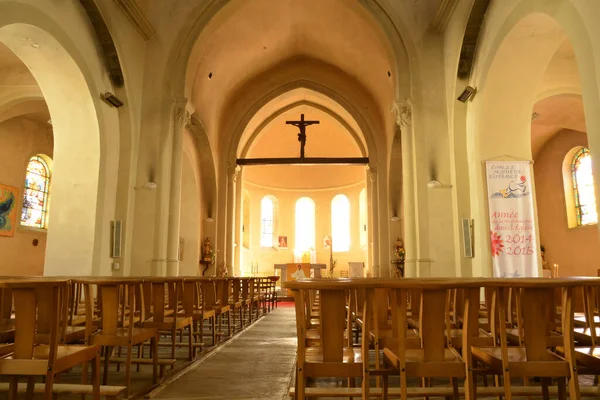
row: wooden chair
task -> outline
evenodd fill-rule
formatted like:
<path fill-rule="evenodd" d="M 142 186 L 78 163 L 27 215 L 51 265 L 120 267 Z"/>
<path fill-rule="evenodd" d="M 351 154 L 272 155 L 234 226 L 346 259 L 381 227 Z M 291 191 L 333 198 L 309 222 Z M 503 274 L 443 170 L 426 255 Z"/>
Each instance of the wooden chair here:
<path fill-rule="evenodd" d="M 367 290 L 364 313 L 365 317 L 364 325 L 363 344 L 361 348 L 354 348 L 350 340 L 344 337 L 344 332 L 347 328 L 346 301 L 346 291 L 352 288 L 339 287 L 324 280 L 288 282 L 284 284 L 293 291 L 295 301 L 298 342 L 296 378 L 296 386 L 293 394 L 300 400 L 306 397 L 350 395 L 347 388 L 327 388 L 324 395 L 322 389 L 316 390 L 306 387 L 307 378 L 335 377 L 348 378 L 348 386 L 352 386 L 356 377 L 362 377 L 362 399 L 369 399 L 369 371 L 363 360 L 368 360 L 368 325 L 371 291 Z M 321 347 L 306 347 L 306 330 L 307 310 L 305 296 L 309 295 L 308 290 L 319 290 L 320 320 Z"/>
<path fill-rule="evenodd" d="M 432 395 L 451 397 L 457 400 L 459 396 L 458 379 L 466 378 L 468 387 L 473 387 L 472 374 L 467 375 L 467 367 L 459 353 L 447 340 L 447 333 L 450 327 L 446 317 L 446 308 L 447 290 L 457 283 L 450 280 L 434 282 L 403 280 L 397 283 L 391 281 L 391 303 L 393 338 L 383 351 L 385 364 L 393 367 L 400 377 L 400 397 L 404 400 L 408 398 L 409 392 L 422 396 Z M 410 327 L 408 313 L 408 301 L 410 296 L 415 310 L 414 297 L 419 298 L 421 314 L 417 317 L 413 312 L 411 317 L 419 320 L 419 338 L 412 337 L 408 334 Z M 444 388 L 428 388 L 430 378 L 449 378 L 452 387 Z M 408 388 L 408 377 L 422 378 L 422 388 Z M 384 376 L 384 398 L 387 398 L 388 384 Z M 463 337 L 468 344 L 472 333 L 464 332 Z M 466 330 L 472 326 L 467 319 L 464 326 Z M 470 308 L 463 315 L 472 315 Z M 465 297 L 471 300 L 471 295 Z M 470 302 L 465 307 L 470 307 Z"/>
<path fill-rule="evenodd" d="M 494 347 L 485 347 L 473 346 L 471 350 L 474 358 L 488 367 L 494 373 L 503 377 L 503 393 L 507 400 L 512 399 L 512 378 L 522 378 L 526 384 L 528 379 L 535 377 L 542 379 L 541 395 L 549 400 L 549 387 L 552 378 L 558 379 L 558 398 L 565 398 L 564 378 L 568 380 L 570 398 L 579 398 L 579 387 L 574 358 L 573 336 L 572 290 L 577 281 L 554 279 L 510 279 L 493 281 L 489 283 L 497 300 L 499 326 L 498 329 L 499 345 Z M 505 327 L 502 322 L 507 320 L 509 303 L 506 299 L 509 289 L 522 289 L 522 308 L 523 342 L 522 346 L 509 346 Z M 562 335 L 557 335 L 554 320 L 554 287 L 562 287 Z M 564 356 L 560 356 L 551 350 L 558 346 L 562 347 Z"/>
<path fill-rule="evenodd" d="M 194 358 L 193 341 L 192 316 L 189 316 L 184 313 L 180 314 L 178 308 L 179 291 L 183 282 L 181 278 L 155 277 L 144 278 L 144 283 L 150 283 L 152 288 L 152 311 L 150 316 L 142 321 L 142 328 L 154 328 L 160 332 L 165 331 L 169 332 L 171 337 L 171 359 L 175 359 L 175 355 L 177 334 L 187 328 L 189 333 L 188 348 L 188 360 L 190 361 Z M 165 301 L 167 295 L 170 300 L 168 306 Z M 170 310 L 167 314 L 167 309 Z"/>
<path fill-rule="evenodd" d="M 217 336 L 219 340 L 223 336 L 222 327 L 222 320 L 225 316 L 227 317 L 228 335 L 230 338 L 232 335 L 232 318 L 231 307 L 229 304 L 229 299 L 230 287 L 228 278 L 216 278 L 214 281 L 215 285 L 213 287 L 215 291 L 215 300 L 212 306 L 217 319 L 217 327 L 218 329 Z M 210 292 L 210 288 L 207 290 Z M 210 293 L 207 293 L 210 296 Z"/>
<path fill-rule="evenodd" d="M 187 317 L 191 317 L 193 322 L 194 338 L 200 337 L 200 342 L 194 341 L 194 356 L 195 358 L 196 349 L 201 348 L 204 344 L 204 338 L 203 334 L 204 330 L 204 321 L 211 320 L 212 345 L 216 344 L 215 316 L 215 312 L 212 308 L 208 309 L 203 306 L 201 289 L 203 284 L 202 281 L 206 281 L 209 285 L 210 280 L 206 278 L 185 278 L 183 282 L 183 315 Z"/>
<path fill-rule="evenodd" d="M 578 368 L 579 375 L 593 375 L 597 377 L 600 373 L 600 328 L 597 316 L 596 300 L 600 294 L 600 282 L 588 282 L 581 288 L 584 295 L 585 307 L 585 315 L 584 319 L 586 326 L 582 328 L 574 328 L 574 337 L 580 347 L 574 347 L 574 353 Z M 560 348 L 558 352 L 562 353 L 564 349 Z"/>
<path fill-rule="evenodd" d="M 242 297 L 243 315 L 248 314 L 248 323 L 251 324 L 254 316 L 255 319 L 258 319 L 260 306 L 259 305 L 259 297 L 255 295 L 255 278 L 250 277 L 242 279 Z"/>
<path fill-rule="evenodd" d="M 237 325 L 236 320 L 236 315 L 239 315 L 240 330 L 244 329 L 243 302 L 240 297 L 241 293 L 241 278 L 228 278 L 229 284 L 230 293 L 228 303 L 233 313 L 233 321 L 234 331 Z"/>
<path fill-rule="evenodd" d="M 141 327 L 134 322 L 134 312 L 126 312 L 125 296 L 120 297 L 120 293 L 125 293 L 130 310 L 136 310 L 136 303 L 143 304 L 143 300 L 135 295 L 142 291 L 136 289 L 136 285 L 141 285 L 141 278 L 87 278 L 77 280 L 83 285 L 85 297 L 86 319 L 86 335 L 88 342 L 97 345 L 103 346 L 104 360 L 103 385 L 107 383 L 109 365 L 111 361 L 120 364 L 125 363 L 125 379 L 128 390 L 130 388 L 131 364 L 151 364 L 153 368 L 153 384 L 158 383 L 158 330 L 154 327 Z M 140 358 L 133 358 L 133 347 L 147 342 L 151 341 L 151 360 Z M 99 324 L 97 331 L 94 326 L 93 293 L 94 289 L 98 295 Z M 114 347 L 126 347 L 126 358 L 116 357 L 111 359 Z M 143 321 L 145 310 L 142 306 L 140 317 Z M 123 316 L 127 315 L 127 324 Z"/>
<path fill-rule="evenodd" d="M 15 327 L 15 340 L 13 352 L 0 358 L 0 375 L 11 375 L 9 386 L 9 399 L 16 399 L 18 391 L 18 380 L 20 376 L 27 376 L 26 398 L 32 399 L 35 388 L 34 380 L 36 375 L 45 377 L 44 399 L 53 400 L 53 386 L 57 375 L 74 367 L 92 362 L 93 399 L 100 399 L 99 365 L 100 361 L 99 347 L 95 345 L 59 345 L 61 331 L 65 321 L 61 321 L 62 302 L 67 302 L 68 281 L 48 278 L 39 278 L 34 280 L 13 279 L 0 282 L 0 287 L 11 289 L 14 297 Z M 87 375 L 82 372 L 82 383 L 86 383 Z"/>

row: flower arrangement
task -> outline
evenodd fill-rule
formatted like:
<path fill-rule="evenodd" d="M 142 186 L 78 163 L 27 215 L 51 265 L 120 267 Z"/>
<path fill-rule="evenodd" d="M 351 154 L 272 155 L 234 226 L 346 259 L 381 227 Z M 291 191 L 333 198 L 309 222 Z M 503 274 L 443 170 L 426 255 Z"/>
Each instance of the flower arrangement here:
<path fill-rule="evenodd" d="M 330 259 L 330 266 L 329 271 L 330 277 L 333 277 L 334 271 L 335 268 L 337 264 L 337 260 Z"/>

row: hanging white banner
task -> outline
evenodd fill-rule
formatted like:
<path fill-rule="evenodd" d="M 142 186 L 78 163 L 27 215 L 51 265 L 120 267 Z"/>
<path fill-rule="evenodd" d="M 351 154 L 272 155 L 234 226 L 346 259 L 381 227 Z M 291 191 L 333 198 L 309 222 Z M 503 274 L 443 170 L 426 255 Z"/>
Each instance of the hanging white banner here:
<path fill-rule="evenodd" d="M 535 231 L 533 200 L 531 188 L 531 165 L 529 161 L 486 161 L 486 169 L 490 222 L 491 249 L 493 264 L 493 277 L 538 277 L 537 254 L 539 246 Z"/>

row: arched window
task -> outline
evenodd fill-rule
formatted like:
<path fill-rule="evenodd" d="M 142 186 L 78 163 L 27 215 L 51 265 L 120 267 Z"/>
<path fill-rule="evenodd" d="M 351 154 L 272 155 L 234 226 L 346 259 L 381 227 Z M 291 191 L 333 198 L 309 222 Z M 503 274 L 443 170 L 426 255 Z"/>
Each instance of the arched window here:
<path fill-rule="evenodd" d="M 35 155 L 29 161 L 26 171 L 25 184 L 21 221 L 21 225 L 39 228 L 47 228 L 48 200 L 50 181 L 50 170 L 45 159 L 39 155 Z"/>
<path fill-rule="evenodd" d="M 346 196 L 341 194 L 334 197 L 331 203 L 331 219 L 332 241 L 332 251 L 337 252 L 344 252 L 349 251 L 350 247 L 350 202 Z"/>
<path fill-rule="evenodd" d="M 261 201 L 261 226 L 260 247 L 273 247 L 274 222 L 274 202 L 269 196 L 265 196 Z"/>
<path fill-rule="evenodd" d="M 572 179 L 574 198 L 578 225 L 586 225 L 599 222 L 596 208 L 596 202 L 594 190 L 594 186 L 590 153 L 587 148 L 582 148 L 575 153 L 572 162 Z"/>
<path fill-rule="evenodd" d="M 304 197 L 297 200 L 295 208 L 295 250 L 298 252 L 305 252 L 315 248 L 315 204 L 313 200 L 307 197 Z"/>
<path fill-rule="evenodd" d="M 359 212 L 360 234 L 360 244 L 361 248 L 365 248 L 367 245 L 368 236 L 367 238 L 367 205 L 366 190 L 367 189 L 363 188 L 360 193 L 359 198 Z"/>

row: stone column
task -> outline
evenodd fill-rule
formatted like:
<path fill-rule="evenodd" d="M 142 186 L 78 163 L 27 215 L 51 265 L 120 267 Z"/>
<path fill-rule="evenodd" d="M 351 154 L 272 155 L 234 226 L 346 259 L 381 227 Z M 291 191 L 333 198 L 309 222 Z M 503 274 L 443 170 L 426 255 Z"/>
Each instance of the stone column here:
<path fill-rule="evenodd" d="M 369 251 L 371 255 L 372 265 L 373 269 L 371 273 L 373 277 L 377 277 L 381 276 L 381 264 L 379 248 L 379 207 L 378 184 L 377 167 L 373 164 L 369 164 L 367 167 L 368 180 L 367 182 L 368 190 L 369 220 L 369 224 L 371 228 L 369 234 L 370 234 Z"/>
<path fill-rule="evenodd" d="M 242 215 L 242 205 L 243 187 L 242 183 L 243 179 L 243 170 L 237 177 L 235 197 L 235 222 L 234 230 L 235 242 L 237 245 L 234 250 L 235 252 L 235 256 L 232 267 L 234 276 L 238 276 L 241 275 L 241 264 L 243 256 L 243 248 Z"/>
<path fill-rule="evenodd" d="M 233 264 L 235 257 L 235 234 L 234 236 L 235 228 L 235 219 L 236 197 L 236 189 L 238 174 L 241 169 L 240 165 L 235 165 L 229 164 L 227 168 L 227 197 L 226 220 L 226 241 L 225 248 L 226 254 L 224 259 L 228 268 L 228 274 L 229 276 L 233 275 Z"/>
<path fill-rule="evenodd" d="M 406 252 L 405 277 L 414 277 L 418 276 L 417 262 L 418 258 L 417 250 L 418 248 L 416 202 L 417 191 L 415 185 L 415 171 L 414 148 L 415 146 L 412 113 L 412 100 L 409 98 L 404 101 L 394 103 L 392 110 L 396 116 L 396 121 L 401 131 L 402 155 L 402 199 L 404 207 L 404 244 Z"/>
<path fill-rule="evenodd" d="M 183 132 L 190 120 L 190 113 L 186 109 L 187 99 L 176 99 L 173 114 L 171 170 L 169 208 L 168 231 L 167 254 L 167 265 L 166 276 L 178 276 L 179 272 L 179 253 L 180 231 L 181 203 L 182 166 L 183 152 Z"/>

